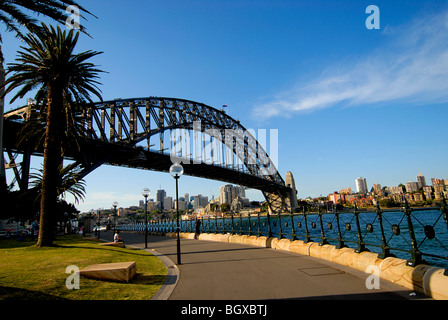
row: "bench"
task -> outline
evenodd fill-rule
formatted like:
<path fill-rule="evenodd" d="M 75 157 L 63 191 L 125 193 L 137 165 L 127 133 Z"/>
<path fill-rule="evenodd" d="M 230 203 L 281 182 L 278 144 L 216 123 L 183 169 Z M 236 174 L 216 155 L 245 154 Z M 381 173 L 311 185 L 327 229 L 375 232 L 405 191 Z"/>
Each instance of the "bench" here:
<path fill-rule="evenodd" d="M 122 282 L 129 283 L 133 278 L 137 272 L 136 262 L 123 262 L 119 263 L 115 263 L 99 264 L 92 265 L 80 270 L 80 275 L 85 277 L 99 280 L 108 281 Z"/>
<path fill-rule="evenodd" d="M 125 246 L 124 242 L 108 242 L 104 243 L 100 243 L 100 245 L 105 246 L 112 246 L 125 248 Z"/>

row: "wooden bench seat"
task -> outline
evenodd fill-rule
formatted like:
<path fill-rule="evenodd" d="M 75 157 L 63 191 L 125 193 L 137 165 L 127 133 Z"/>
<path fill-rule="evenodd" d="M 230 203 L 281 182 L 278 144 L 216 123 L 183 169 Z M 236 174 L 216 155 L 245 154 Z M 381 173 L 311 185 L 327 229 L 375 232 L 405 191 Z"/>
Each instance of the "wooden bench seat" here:
<path fill-rule="evenodd" d="M 137 272 L 136 262 L 123 262 L 119 263 L 115 263 L 99 264 L 92 265 L 80 270 L 80 275 L 89 278 L 100 280 L 109 281 L 124 282 L 129 283 L 136 274 Z"/>
<path fill-rule="evenodd" d="M 124 248 L 125 246 L 124 242 L 106 242 L 104 243 L 100 243 L 100 245 L 105 246 L 111 246 L 120 247 Z"/>

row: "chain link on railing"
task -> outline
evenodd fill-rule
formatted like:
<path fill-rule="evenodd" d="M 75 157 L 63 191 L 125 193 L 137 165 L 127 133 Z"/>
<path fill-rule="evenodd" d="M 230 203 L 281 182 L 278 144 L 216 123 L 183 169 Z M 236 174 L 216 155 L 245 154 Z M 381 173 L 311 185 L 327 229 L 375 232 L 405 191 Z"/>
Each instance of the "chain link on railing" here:
<path fill-rule="evenodd" d="M 329 212 L 323 212 L 319 207 L 317 212 L 307 212 L 304 207 L 301 213 L 277 214 L 263 214 L 250 215 L 243 217 L 241 213 L 218 217 L 217 215 L 200 218 L 200 233 L 224 233 L 283 239 L 301 240 L 306 243 L 315 242 L 322 246 L 328 244 L 335 245 L 337 249 L 351 247 L 358 253 L 369 251 L 377 253 L 379 258 L 396 257 L 407 260 L 407 265 L 414 266 L 425 263 L 432 265 L 448 268 L 448 206 L 444 197 L 439 207 L 423 208 L 411 208 L 406 200 L 401 209 L 383 209 L 377 204 L 375 211 L 362 211 L 355 206 L 352 211 L 340 212 L 336 210 Z M 149 232 L 155 234 L 163 234 L 176 231 L 176 219 L 164 219 L 156 221 L 150 221 L 147 226 Z M 180 221 L 180 232 L 195 233 L 197 220 Z M 129 225 L 121 225 L 116 228 L 123 231 L 144 232 L 144 223 Z"/>

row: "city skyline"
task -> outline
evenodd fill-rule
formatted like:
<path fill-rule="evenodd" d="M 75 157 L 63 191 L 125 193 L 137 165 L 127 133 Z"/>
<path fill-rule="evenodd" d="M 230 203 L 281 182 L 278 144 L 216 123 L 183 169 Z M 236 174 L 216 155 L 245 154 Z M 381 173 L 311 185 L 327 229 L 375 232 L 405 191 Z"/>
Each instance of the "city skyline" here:
<path fill-rule="evenodd" d="M 175 97 L 198 101 L 217 108 L 227 104 L 226 112 L 249 129 L 278 130 L 278 169 L 284 180 L 288 171 L 293 172 L 299 198 L 316 197 L 349 187 L 356 191 L 355 179 L 361 176 L 368 181 L 393 186 L 407 182 L 421 172 L 429 179 L 448 176 L 445 160 L 448 155 L 446 139 L 443 134 L 448 111 L 448 54 L 448 5 L 438 1 L 344 1 L 344 5 L 330 1 L 301 2 L 284 0 L 278 1 L 154 1 L 150 2 L 131 0 L 125 4 L 99 0 L 84 5 L 99 18 L 82 21 L 92 38 L 81 34 L 78 51 L 92 50 L 104 51 L 92 61 L 108 72 L 100 79 L 103 99 L 157 96 Z M 86 177 L 86 200 L 75 206 L 82 212 L 98 208 L 109 208 L 115 200 L 124 207 L 143 199 L 140 191 L 147 186 L 154 192 L 160 185 L 171 195 L 175 194 L 175 181 L 168 173 L 102 166 Z M 179 192 L 217 197 L 220 186 L 226 183 L 183 175 L 179 181 Z M 15 59 L 21 43 L 12 33 L 2 33 L 5 67 Z M 366 7 L 374 3 L 381 11 L 380 29 L 366 29 Z M 24 105 L 29 97 L 9 105 L 10 95 L 5 99 L 5 111 Z M 263 201 L 261 191 L 245 190 L 250 200 Z M 39 169 L 41 161 L 33 158 L 32 168 Z M 13 173 L 8 169 L 8 182 L 12 180 Z"/>
<path fill-rule="evenodd" d="M 414 177 L 417 177 L 416 181 L 409 180 L 407 181 L 402 181 L 392 185 L 384 185 L 379 182 L 371 183 L 371 187 L 369 189 L 367 179 L 360 177 L 354 180 L 356 186 L 356 181 L 361 178 L 366 185 L 367 191 L 362 190 L 354 192 L 351 187 L 342 186 L 338 189 L 325 194 L 321 194 L 312 198 L 319 198 L 321 197 L 326 198 L 335 193 L 360 194 L 373 192 L 378 193 L 375 186 L 379 186 L 381 190 L 384 189 L 389 189 L 389 193 L 402 193 L 402 187 L 398 187 L 401 185 L 405 186 L 407 192 L 415 192 L 420 188 L 425 186 L 429 186 L 426 182 L 426 177 L 420 173 Z M 186 202 L 191 202 L 194 197 L 201 196 L 207 199 L 207 204 L 213 200 L 218 201 L 221 203 L 227 203 L 231 204 L 234 198 L 230 202 L 220 202 L 222 198 L 221 196 L 222 192 L 221 190 L 228 186 L 239 188 L 241 188 L 241 186 L 229 184 L 222 184 L 219 188 L 218 194 L 221 194 L 217 198 L 205 196 L 201 194 L 193 195 L 187 192 L 179 195 L 179 202 L 187 196 L 190 199 Z M 170 195 L 163 189 L 157 189 L 154 194 L 151 190 L 151 194 L 148 198 L 148 202 L 152 201 L 156 205 L 159 201 L 157 197 L 158 192 L 163 190 L 164 199 L 170 198 L 172 202 L 172 206 L 171 209 L 175 209 L 175 201 L 176 203 L 175 195 Z M 448 184 L 448 177 L 440 177 L 438 178 L 431 178 L 431 186 L 434 186 L 435 182 L 444 181 L 446 187 Z M 140 208 L 144 200 L 135 198 L 137 202 L 135 204 L 119 206 L 121 208 L 126 208 L 139 206 Z M 245 197 L 247 189 L 242 187 L 243 194 L 235 194 L 234 197 L 239 196 Z M 87 212 L 93 210 L 99 210 L 108 209 L 108 207 L 98 207 L 82 212 Z M 420 186 L 418 181 L 419 176 L 425 183 L 420 187 Z M 305 200 L 311 196 L 303 197 L 298 196 L 298 199 Z M 265 201 L 263 200 L 257 200 L 246 197 L 249 201 Z M 416 185 L 409 186 L 409 182 Z M 409 190 L 410 187 L 413 190 Z M 155 195 L 152 198 L 151 195 Z M 125 202 L 128 204 L 131 202 Z M 196 210 L 196 207 L 192 208 Z M 169 210 L 165 207 L 164 209 Z M 180 204 L 181 209 L 182 204 Z M 205 205 L 200 207 L 205 207 Z M 164 203 L 163 198 L 162 201 Z"/>

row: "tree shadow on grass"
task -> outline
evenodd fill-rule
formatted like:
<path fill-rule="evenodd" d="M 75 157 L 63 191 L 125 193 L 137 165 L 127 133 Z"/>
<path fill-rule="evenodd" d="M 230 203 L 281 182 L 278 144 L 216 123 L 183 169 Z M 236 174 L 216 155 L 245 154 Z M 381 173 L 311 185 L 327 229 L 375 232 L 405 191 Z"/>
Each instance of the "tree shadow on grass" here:
<path fill-rule="evenodd" d="M 48 294 L 42 292 L 29 290 L 25 289 L 10 287 L 0 286 L 0 300 L 68 300 L 54 295 Z"/>
<path fill-rule="evenodd" d="M 0 249 L 9 249 L 27 247 L 31 247 L 36 245 L 37 241 L 37 239 L 26 238 L 25 240 L 21 241 L 20 241 L 16 238 L 12 238 L 8 239 L 0 239 Z"/>
<path fill-rule="evenodd" d="M 87 246 L 67 245 L 57 245 L 54 247 L 65 248 L 69 248 L 67 249 L 73 248 L 78 249 L 99 250 L 109 251 L 109 252 L 113 251 L 121 254 L 125 254 L 137 256 L 142 256 L 149 257 L 153 256 L 152 254 L 144 252 L 144 251 L 137 249 L 130 248 L 126 248 L 120 249 L 112 247 L 105 247 L 101 246 L 95 247 Z"/>
<path fill-rule="evenodd" d="M 165 282 L 167 276 L 165 275 L 147 275 L 139 273 L 136 274 L 136 275 L 131 281 L 132 284 L 151 285 L 163 285 Z"/>

